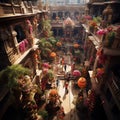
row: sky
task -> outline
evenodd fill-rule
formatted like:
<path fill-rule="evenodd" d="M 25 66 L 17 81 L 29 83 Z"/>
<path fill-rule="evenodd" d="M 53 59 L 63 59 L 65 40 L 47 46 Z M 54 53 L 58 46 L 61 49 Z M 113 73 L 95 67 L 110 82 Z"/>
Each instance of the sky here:
<path fill-rule="evenodd" d="M 89 2 L 89 0 L 41 0 L 45 3 L 46 1 L 50 4 L 61 4 L 59 5 L 68 4 L 81 4 Z"/>

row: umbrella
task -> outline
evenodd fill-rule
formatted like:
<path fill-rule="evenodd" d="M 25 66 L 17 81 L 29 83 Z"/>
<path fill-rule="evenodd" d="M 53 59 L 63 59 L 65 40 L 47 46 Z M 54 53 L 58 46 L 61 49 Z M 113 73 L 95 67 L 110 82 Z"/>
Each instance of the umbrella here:
<path fill-rule="evenodd" d="M 81 72 L 78 70 L 74 70 L 72 74 L 74 75 L 72 76 L 81 76 Z"/>

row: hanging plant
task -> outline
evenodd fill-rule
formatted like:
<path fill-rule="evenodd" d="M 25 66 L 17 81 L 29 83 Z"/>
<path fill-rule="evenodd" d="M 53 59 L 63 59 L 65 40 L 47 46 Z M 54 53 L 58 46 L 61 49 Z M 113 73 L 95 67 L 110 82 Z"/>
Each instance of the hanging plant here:
<path fill-rule="evenodd" d="M 89 23 L 89 28 L 90 32 L 94 32 L 95 27 L 96 29 L 97 23 L 93 20 L 92 19 Z"/>
<path fill-rule="evenodd" d="M 13 66 L 8 66 L 7 68 L 0 72 L 0 82 L 8 84 L 7 85 L 7 87 L 11 89 L 14 88 L 18 87 L 18 80 L 24 76 L 25 75 L 29 75 L 30 74 L 30 70 L 26 68 L 22 67 L 24 66 L 18 65 L 11 65 Z"/>
<path fill-rule="evenodd" d="M 50 20 L 42 18 L 40 25 L 41 25 L 41 32 L 43 36 L 44 37 L 48 37 L 48 39 L 51 35 L 52 37 L 53 32 L 52 34 L 51 27 Z"/>

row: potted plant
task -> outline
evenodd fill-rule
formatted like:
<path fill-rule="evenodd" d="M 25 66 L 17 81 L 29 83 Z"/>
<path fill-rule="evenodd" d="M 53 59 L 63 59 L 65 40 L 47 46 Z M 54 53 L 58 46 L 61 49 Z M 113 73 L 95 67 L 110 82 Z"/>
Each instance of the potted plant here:
<path fill-rule="evenodd" d="M 97 25 L 97 23 L 93 20 L 92 19 L 89 23 L 89 31 L 93 33 L 95 28 Z"/>

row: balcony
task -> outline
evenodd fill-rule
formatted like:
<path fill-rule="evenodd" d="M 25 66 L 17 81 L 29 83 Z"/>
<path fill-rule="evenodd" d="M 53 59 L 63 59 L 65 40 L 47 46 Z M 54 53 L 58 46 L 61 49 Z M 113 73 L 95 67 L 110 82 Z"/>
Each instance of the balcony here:
<path fill-rule="evenodd" d="M 53 27 L 63 27 L 63 20 L 52 20 L 51 25 Z"/>
<path fill-rule="evenodd" d="M 116 3 L 120 3 L 120 1 L 118 0 L 104 0 L 104 3 L 108 3 L 106 4 L 110 3 L 108 4 Z"/>
<path fill-rule="evenodd" d="M 120 81 L 116 75 L 115 77 L 115 73 L 114 75 L 113 71 L 111 76 L 112 76 L 110 79 L 110 83 L 109 81 L 108 85 L 110 89 L 114 99 L 115 99 L 117 106 L 118 104 L 119 110 L 120 108 Z"/>
<path fill-rule="evenodd" d="M 15 58 L 17 59 L 14 59 L 13 64 L 18 64 L 27 56 L 30 51 L 36 49 L 37 47 L 36 43 L 38 42 L 38 39 L 34 38 L 34 42 L 33 46 L 29 46 L 25 49 L 23 50 L 25 51 L 20 52 L 19 50 L 18 55 L 17 54 Z M 11 57 L 14 55 L 13 53 Z"/>
<path fill-rule="evenodd" d="M 105 55 L 116 56 L 120 56 L 120 49 L 115 49 L 107 48 L 103 48 L 103 52 Z"/>
<path fill-rule="evenodd" d="M 52 20 L 51 23 L 52 27 L 63 27 L 63 24 L 64 20 Z M 75 25 L 76 27 L 80 26 L 80 22 L 76 20 L 74 20 Z"/>
<path fill-rule="evenodd" d="M 32 3 L 25 1 L 24 2 L 18 3 L 1 3 L 0 1 L 0 18 L 3 18 L 8 17 L 6 18 L 10 17 L 15 16 L 20 16 L 26 14 L 30 14 L 39 13 L 40 12 L 37 6 L 33 6 Z"/>

